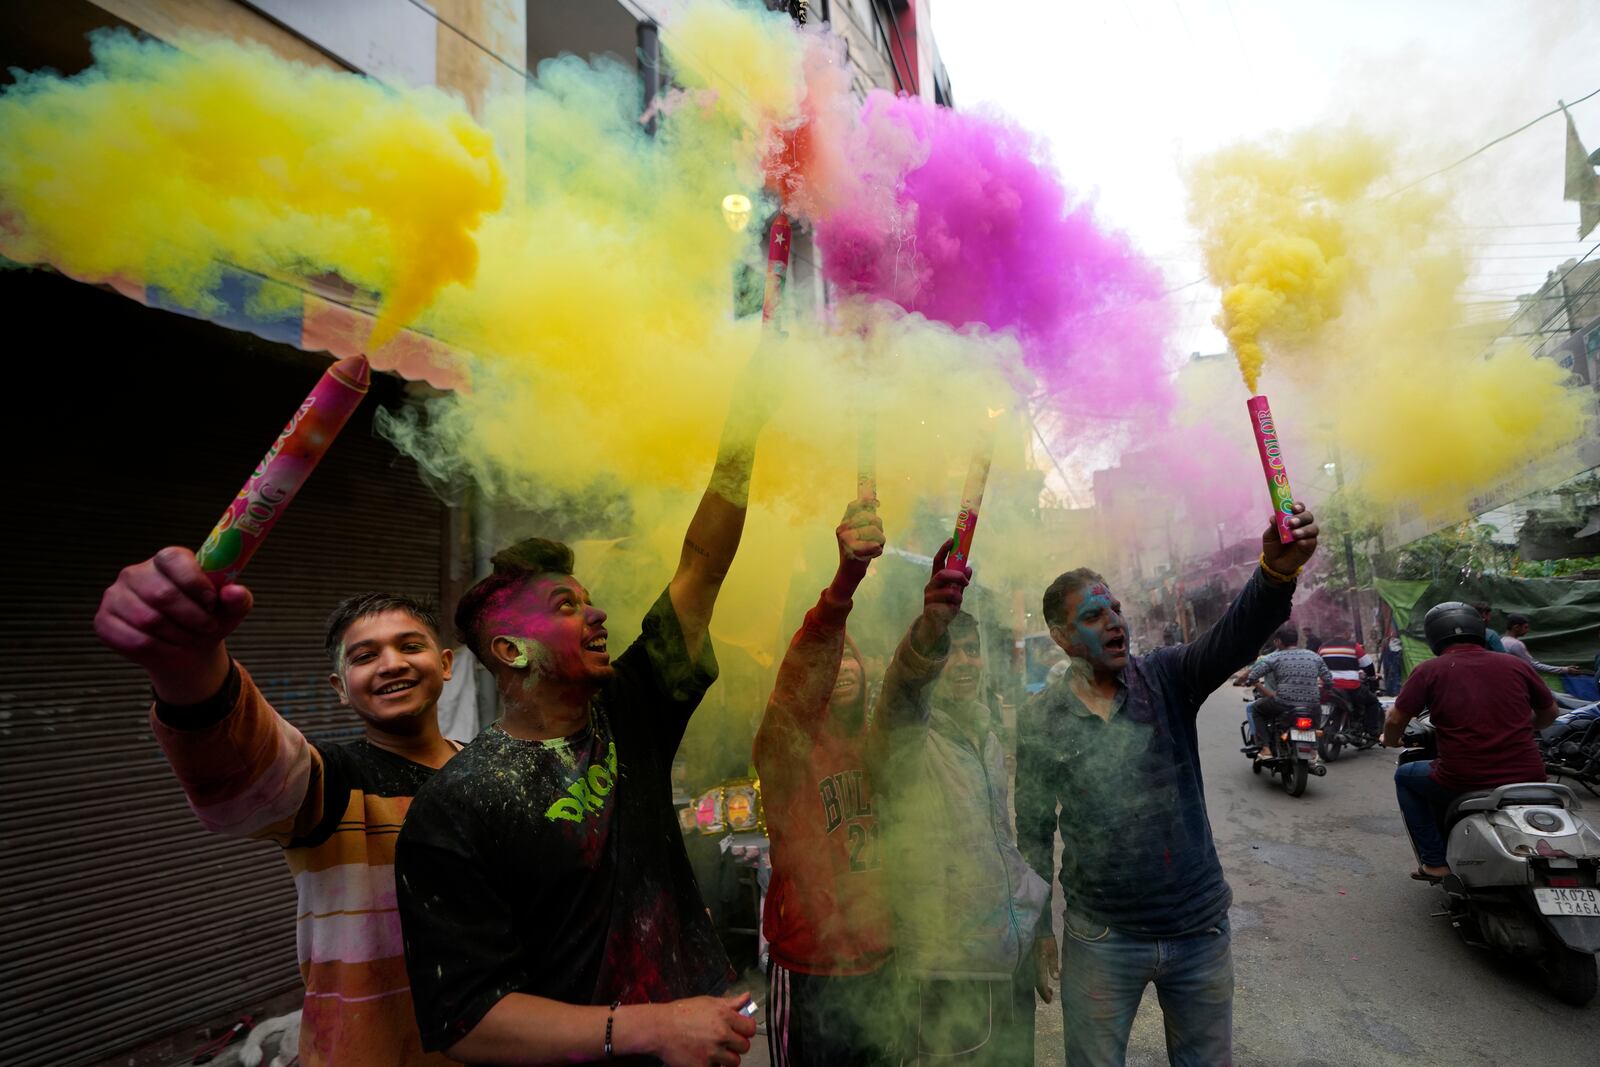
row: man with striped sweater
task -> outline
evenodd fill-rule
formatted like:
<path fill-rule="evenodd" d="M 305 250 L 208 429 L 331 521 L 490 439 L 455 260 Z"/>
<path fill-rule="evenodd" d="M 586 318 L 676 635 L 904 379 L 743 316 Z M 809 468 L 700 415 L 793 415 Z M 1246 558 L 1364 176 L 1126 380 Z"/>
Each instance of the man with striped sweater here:
<path fill-rule="evenodd" d="M 1376 681 L 1376 664 L 1361 644 L 1348 636 L 1342 636 L 1334 641 L 1323 645 L 1319 652 L 1330 670 L 1335 698 L 1348 702 L 1352 712 L 1360 715 L 1368 736 L 1376 740 L 1382 727 L 1383 711 L 1375 695 Z"/>
<path fill-rule="evenodd" d="M 424 1051 L 415 1021 L 395 898 L 394 849 L 401 824 L 417 791 L 458 749 L 439 732 L 436 705 L 453 666 L 432 611 L 410 597 L 374 592 L 343 601 L 330 619 L 326 645 L 332 664 L 331 685 L 340 702 L 352 708 L 365 727 L 362 738 L 341 745 L 310 741 L 268 704 L 246 669 L 229 656 L 224 640 L 251 612 L 252 595 L 243 585 L 214 589 L 188 548 L 170 547 L 122 572 L 105 594 L 94 624 L 102 642 L 147 670 L 155 694 L 150 723 L 198 818 L 209 830 L 275 842 L 284 851 L 298 891 L 297 947 L 306 990 L 298 1060 L 305 1067 L 411 1067 L 451 1062 Z"/>

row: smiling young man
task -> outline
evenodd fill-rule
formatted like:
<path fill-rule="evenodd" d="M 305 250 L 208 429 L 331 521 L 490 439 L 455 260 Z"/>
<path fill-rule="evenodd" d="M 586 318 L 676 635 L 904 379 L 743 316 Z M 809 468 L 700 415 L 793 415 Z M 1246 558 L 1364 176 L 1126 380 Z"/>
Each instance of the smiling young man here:
<path fill-rule="evenodd" d="M 894 652 L 873 717 L 873 769 L 895 941 L 900 1004 L 900 1064 L 996 1065 L 1033 1062 L 1034 996 L 1029 952 L 1048 891 L 1043 879 L 1026 865 L 1012 834 L 1004 746 L 995 731 L 992 710 L 983 700 L 984 653 L 976 619 L 960 610 L 971 569 L 948 566 L 949 541 L 936 556 L 921 612 Z"/>
<path fill-rule="evenodd" d="M 870 564 L 885 548 L 875 502 L 854 501 L 835 530 L 840 559 L 832 581 L 806 615 L 783 660 L 753 746 L 771 849 L 772 878 L 763 910 L 763 927 L 772 959 L 767 1014 L 769 1052 L 773 1067 L 864 1067 L 887 1062 L 892 1037 L 880 1014 L 889 1003 L 882 976 L 890 951 L 889 922 L 881 887 L 882 868 L 873 790 L 865 759 L 866 679 L 861 655 L 844 630 L 854 595 Z"/>
<path fill-rule="evenodd" d="M 309 1067 L 384 1067 L 448 1063 L 423 1049 L 413 1013 L 395 902 L 393 856 L 398 829 L 415 793 L 458 749 L 439 732 L 436 704 L 451 670 L 451 651 L 442 647 L 432 611 L 409 596 L 373 592 L 341 602 L 329 620 L 325 645 L 333 667 L 330 682 L 341 703 L 352 708 L 365 726 L 361 739 L 339 745 L 309 741 L 268 704 L 245 669 L 230 657 L 223 642 L 252 609 L 252 594 L 239 584 L 215 590 L 188 548 L 171 547 L 123 571 L 104 595 L 94 626 L 106 645 L 145 668 L 156 696 L 150 724 L 200 821 L 210 830 L 273 841 L 283 848 L 298 890 L 298 950 L 306 989 L 298 1060 Z"/>
<path fill-rule="evenodd" d="M 613 660 L 605 617 L 575 575 L 571 549 L 557 542 L 530 538 L 495 555 L 492 573 L 464 594 L 455 616 L 462 638 L 497 679 L 503 713 L 418 797 L 402 834 L 397 858 L 399 900 L 419 1022 L 425 1045 L 468 1063 L 563 1064 L 613 1059 L 686 1065 L 737 1064 L 757 1024 L 739 1010 L 749 997 L 721 995 L 734 974 L 695 885 L 671 798 L 671 764 L 690 717 L 717 673 L 708 630 L 716 599 L 741 538 L 760 412 L 741 405 L 730 417 L 711 480 L 685 535 L 676 572 L 643 620 L 640 637 Z"/>
<path fill-rule="evenodd" d="M 1130 657 L 1120 602 L 1097 573 L 1083 568 L 1059 575 L 1043 594 L 1043 612 L 1053 639 L 1071 657 L 1068 677 L 1031 699 L 1020 719 L 1016 817 L 1021 849 L 1037 870 L 1050 871 L 1058 827 L 1064 846 L 1059 882 L 1065 897 L 1063 948 L 1043 928 L 1036 948 L 1039 992 L 1048 999 L 1050 979 L 1061 978 L 1067 1065 L 1095 1067 L 1121 1063 L 1144 988 L 1153 981 L 1163 1010 L 1169 1059 L 1181 1067 L 1231 1063 L 1233 974 L 1227 914 L 1232 895 L 1222 873 L 1205 807 L 1197 735 L 1197 713 L 1207 697 L 1255 654 L 1270 634 L 1288 618 L 1297 574 L 1316 548 L 1317 527 L 1302 505 L 1295 505 L 1293 542 L 1285 546 L 1269 526 L 1259 567 L 1221 619 L 1195 641 Z"/>

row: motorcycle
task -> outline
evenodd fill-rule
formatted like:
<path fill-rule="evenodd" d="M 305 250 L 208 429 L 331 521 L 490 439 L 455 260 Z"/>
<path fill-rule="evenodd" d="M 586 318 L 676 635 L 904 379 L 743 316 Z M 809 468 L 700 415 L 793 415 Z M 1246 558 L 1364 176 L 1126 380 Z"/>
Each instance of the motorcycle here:
<path fill-rule="evenodd" d="M 1577 710 L 1560 715 L 1552 725 L 1541 731 L 1538 742 L 1548 773 L 1554 777 L 1578 782 L 1592 795 L 1600 797 L 1600 703 L 1591 703 Z"/>
<path fill-rule="evenodd" d="M 1452 872 L 1439 882 L 1447 906 L 1444 914 L 1467 944 L 1534 961 L 1551 993 L 1565 1002 L 1580 1007 L 1595 997 L 1597 986 L 1596 953 L 1600 951 L 1600 823 L 1569 786 L 1560 783 L 1530 782 L 1465 793 L 1456 798 L 1442 814 L 1441 827 L 1447 842 L 1447 864 Z M 1406 729 L 1400 763 L 1434 758 L 1437 750 L 1433 727 L 1426 712 L 1413 719 Z"/>
<path fill-rule="evenodd" d="M 1381 724 L 1377 732 L 1369 731 L 1362 717 L 1339 689 L 1329 690 L 1322 704 L 1322 726 L 1318 742 L 1319 755 L 1326 764 L 1336 761 L 1345 747 L 1363 751 L 1377 745 L 1381 739 Z M 1380 707 L 1384 701 L 1379 697 Z"/>
<path fill-rule="evenodd" d="M 1327 767 L 1318 757 L 1319 733 L 1317 723 L 1321 709 L 1315 706 L 1293 707 L 1289 712 L 1255 712 L 1260 737 L 1252 741 L 1248 718 L 1240 726 L 1244 747 L 1240 750 L 1252 758 L 1252 772 L 1259 775 L 1265 768 L 1273 777 L 1281 777 L 1283 787 L 1290 796 L 1299 797 L 1305 793 L 1309 775 L 1325 776 Z M 1245 699 L 1247 707 L 1253 702 L 1249 697 Z"/>

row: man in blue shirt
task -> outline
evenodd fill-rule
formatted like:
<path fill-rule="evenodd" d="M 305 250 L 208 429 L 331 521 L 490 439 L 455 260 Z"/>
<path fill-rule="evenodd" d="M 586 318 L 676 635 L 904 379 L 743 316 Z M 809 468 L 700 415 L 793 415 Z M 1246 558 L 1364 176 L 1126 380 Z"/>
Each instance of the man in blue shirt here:
<path fill-rule="evenodd" d="M 1296 504 L 1293 542 L 1283 545 L 1271 527 L 1264 536 L 1261 565 L 1221 619 L 1195 641 L 1131 658 L 1120 604 L 1100 576 L 1084 568 L 1060 575 L 1043 594 L 1043 611 L 1053 639 L 1071 657 L 1068 677 L 1031 699 L 1019 721 L 1016 812 L 1019 847 L 1036 871 L 1050 872 L 1057 829 L 1065 843 L 1059 882 L 1066 901 L 1062 950 L 1046 928 L 1036 943 L 1039 995 L 1050 1000 L 1050 978 L 1061 978 L 1067 1067 L 1121 1064 L 1144 987 L 1154 980 L 1163 1010 L 1170 1061 L 1180 1066 L 1231 1063 L 1233 975 L 1227 914 L 1231 899 L 1206 816 L 1195 719 L 1202 702 L 1233 673 L 1252 660 L 1264 642 L 1289 616 L 1296 575 L 1315 550 L 1318 531 L 1312 516 Z"/>

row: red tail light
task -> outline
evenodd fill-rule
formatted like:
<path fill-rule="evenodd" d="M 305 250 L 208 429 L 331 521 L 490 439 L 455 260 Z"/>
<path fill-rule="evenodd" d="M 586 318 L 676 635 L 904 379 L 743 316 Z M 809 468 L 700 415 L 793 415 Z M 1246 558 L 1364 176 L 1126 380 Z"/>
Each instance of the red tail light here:
<path fill-rule="evenodd" d="M 1575 888 L 1579 887 L 1579 879 L 1575 876 L 1550 875 L 1548 881 L 1550 886 L 1554 887 L 1569 888 Z"/>
<path fill-rule="evenodd" d="M 1313 727 L 1313 720 L 1309 717 L 1302 716 L 1297 718 L 1295 722 L 1295 728 L 1299 730 L 1311 730 Z"/>

